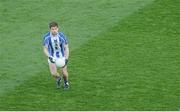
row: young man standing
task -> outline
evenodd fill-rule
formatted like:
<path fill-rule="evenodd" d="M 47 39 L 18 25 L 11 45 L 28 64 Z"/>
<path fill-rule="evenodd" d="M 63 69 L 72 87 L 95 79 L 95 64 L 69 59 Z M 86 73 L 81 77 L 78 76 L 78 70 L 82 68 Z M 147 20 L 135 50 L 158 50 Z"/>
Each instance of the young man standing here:
<path fill-rule="evenodd" d="M 50 24 L 49 22 L 49 27 L 50 31 L 44 36 L 43 41 L 43 50 L 48 59 L 49 67 L 51 75 L 56 79 L 57 88 L 60 88 L 61 81 L 61 77 L 60 74 L 64 75 L 63 76 L 64 82 L 64 89 L 68 89 L 69 88 L 68 75 L 67 66 L 69 55 L 69 49 L 67 40 L 65 36 L 62 32 L 58 32 L 58 23 L 56 22 L 51 22 Z M 64 59 L 65 63 L 65 65 L 59 70 L 61 71 L 59 74 L 57 70 L 59 69 L 56 65 L 55 62 L 57 58 L 61 58 Z"/>

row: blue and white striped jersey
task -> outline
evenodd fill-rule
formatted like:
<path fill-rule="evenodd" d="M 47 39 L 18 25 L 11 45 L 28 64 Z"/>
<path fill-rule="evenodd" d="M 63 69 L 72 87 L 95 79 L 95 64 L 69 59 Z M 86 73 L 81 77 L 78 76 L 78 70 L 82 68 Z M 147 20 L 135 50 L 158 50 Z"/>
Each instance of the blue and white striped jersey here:
<path fill-rule="evenodd" d="M 68 44 L 66 37 L 64 34 L 65 33 L 59 32 L 58 33 L 56 36 L 52 36 L 52 35 L 49 31 L 43 38 L 43 46 L 47 46 L 48 47 L 48 51 L 51 56 L 59 58 L 60 57 L 64 57 L 64 45 Z"/>

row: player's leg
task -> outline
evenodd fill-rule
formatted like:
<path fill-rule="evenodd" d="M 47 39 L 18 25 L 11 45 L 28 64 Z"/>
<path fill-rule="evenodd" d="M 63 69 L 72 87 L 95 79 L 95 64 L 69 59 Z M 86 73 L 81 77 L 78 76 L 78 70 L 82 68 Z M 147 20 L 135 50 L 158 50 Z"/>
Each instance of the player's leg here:
<path fill-rule="evenodd" d="M 62 72 L 64 81 L 64 86 L 65 88 L 69 88 L 68 75 L 67 66 L 66 66 L 62 68 Z"/>
<path fill-rule="evenodd" d="M 57 88 L 60 88 L 60 84 L 61 80 L 60 74 L 57 72 L 57 68 L 55 64 L 50 62 L 49 65 L 50 72 L 52 76 L 56 79 Z"/>

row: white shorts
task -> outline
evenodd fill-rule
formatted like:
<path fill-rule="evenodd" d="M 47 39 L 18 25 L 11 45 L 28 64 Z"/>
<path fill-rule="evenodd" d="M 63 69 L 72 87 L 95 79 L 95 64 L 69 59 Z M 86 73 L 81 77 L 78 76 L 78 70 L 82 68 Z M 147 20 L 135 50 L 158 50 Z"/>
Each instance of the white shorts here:
<path fill-rule="evenodd" d="M 48 58 L 48 64 L 52 64 L 52 63 Z M 62 58 L 63 58 L 64 61 L 65 59 L 65 57 L 59 57 Z M 59 58 L 58 57 L 55 57 L 55 60 Z"/>

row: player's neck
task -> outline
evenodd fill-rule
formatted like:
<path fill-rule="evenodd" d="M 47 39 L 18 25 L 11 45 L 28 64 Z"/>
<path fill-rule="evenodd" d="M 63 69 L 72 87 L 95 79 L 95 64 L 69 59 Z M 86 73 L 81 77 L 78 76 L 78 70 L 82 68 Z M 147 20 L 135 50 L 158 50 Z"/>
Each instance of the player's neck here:
<path fill-rule="evenodd" d="M 51 32 L 51 37 L 56 37 L 58 35 L 56 34 L 52 34 Z"/>
<path fill-rule="evenodd" d="M 53 35 L 52 33 L 52 37 L 56 37 L 58 35 Z"/>

